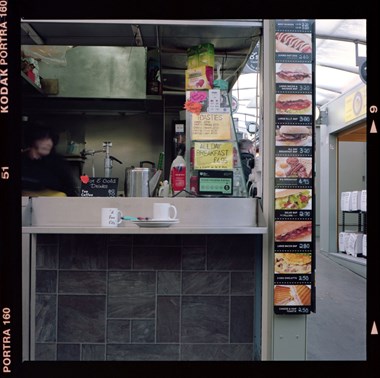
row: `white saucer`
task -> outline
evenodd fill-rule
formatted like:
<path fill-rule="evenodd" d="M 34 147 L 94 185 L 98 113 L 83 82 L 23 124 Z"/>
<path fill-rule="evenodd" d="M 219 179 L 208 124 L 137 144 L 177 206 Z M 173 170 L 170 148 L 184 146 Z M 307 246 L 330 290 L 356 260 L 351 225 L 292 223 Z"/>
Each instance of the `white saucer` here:
<path fill-rule="evenodd" d="M 179 219 L 159 220 L 161 219 L 152 219 L 148 220 L 144 220 L 134 221 L 132 222 L 140 227 L 151 227 L 149 228 L 158 227 L 168 227 L 172 225 L 173 224 L 179 223 Z"/>

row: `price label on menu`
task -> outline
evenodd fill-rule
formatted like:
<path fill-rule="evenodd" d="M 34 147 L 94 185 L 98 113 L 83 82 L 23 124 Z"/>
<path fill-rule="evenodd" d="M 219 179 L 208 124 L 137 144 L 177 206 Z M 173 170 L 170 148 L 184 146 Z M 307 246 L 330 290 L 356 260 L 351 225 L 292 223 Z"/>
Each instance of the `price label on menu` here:
<path fill-rule="evenodd" d="M 313 151 L 312 147 L 298 147 L 280 146 L 276 146 L 275 151 L 277 156 L 285 156 L 283 157 L 290 156 L 294 156 L 311 157 L 313 152 Z"/>
<path fill-rule="evenodd" d="M 276 117 L 276 124 L 279 125 L 283 124 L 304 125 L 308 125 L 308 126 L 312 125 L 312 123 L 313 119 L 311 115 L 299 115 L 285 114 L 287 115 L 276 114 L 275 119 Z"/>
<path fill-rule="evenodd" d="M 278 84 L 277 82 L 276 87 L 276 93 L 290 93 L 294 92 L 307 94 L 311 94 L 312 92 L 312 85 L 310 84 Z"/>

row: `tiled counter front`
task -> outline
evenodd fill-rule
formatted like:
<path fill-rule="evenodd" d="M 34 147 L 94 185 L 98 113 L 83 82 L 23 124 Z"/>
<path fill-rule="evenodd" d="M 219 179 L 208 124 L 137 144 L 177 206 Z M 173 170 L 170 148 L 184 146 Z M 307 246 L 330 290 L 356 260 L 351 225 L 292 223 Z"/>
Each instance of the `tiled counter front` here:
<path fill-rule="evenodd" d="M 261 235 L 101 235 L 43 234 L 37 236 L 36 279 L 35 360 L 189 360 L 254 360 L 259 341 L 259 329 L 255 329 L 260 312 L 259 286 L 255 284 L 261 251 Z"/>

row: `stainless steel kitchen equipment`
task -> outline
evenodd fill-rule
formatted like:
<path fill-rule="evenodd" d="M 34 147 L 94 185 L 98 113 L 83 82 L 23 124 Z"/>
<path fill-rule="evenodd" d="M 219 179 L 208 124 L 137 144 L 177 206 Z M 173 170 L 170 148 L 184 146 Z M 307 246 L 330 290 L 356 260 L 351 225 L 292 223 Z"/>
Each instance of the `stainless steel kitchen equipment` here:
<path fill-rule="evenodd" d="M 153 196 L 161 174 L 161 171 L 156 169 L 155 164 L 149 161 L 140 161 L 140 167 L 135 167 L 133 166 L 126 168 L 125 175 L 125 180 L 124 189 L 126 197 L 151 197 Z M 144 164 L 150 164 L 152 167 L 143 167 Z"/>

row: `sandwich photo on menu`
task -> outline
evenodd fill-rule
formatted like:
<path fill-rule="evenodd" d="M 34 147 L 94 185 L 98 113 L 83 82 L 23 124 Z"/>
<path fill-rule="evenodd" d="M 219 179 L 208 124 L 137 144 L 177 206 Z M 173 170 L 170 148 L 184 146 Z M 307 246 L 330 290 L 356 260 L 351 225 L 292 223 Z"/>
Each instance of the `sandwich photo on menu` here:
<path fill-rule="evenodd" d="M 306 126 L 284 125 L 278 127 L 276 131 L 276 146 L 312 146 L 311 128 Z"/>
<path fill-rule="evenodd" d="M 303 94 L 280 94 L 276 96 L 276 114 L 311 114 L 312 110 L 312 96 Z"/>
<path fill-rule="evenodd" d="M 311 209 L 311 201 L 312 197 L 310 189 L 275 189 L 275 210 L 294 210 Z"/>
<path fill-rule="evenodd" d="M 311 72 L 310 65 L 299 63 L 283 63 L 276 65 L 276 82 L 279 83 L 303 83 L 301 84 L 307 83 L 311 83 L 312 77 Z"/>
<path fill-rule="evenodd" d="M 312 232 L 312 221 L 275 221 L 275 242 L 311 242 Z"/>
<path fill-rule="evenodd" d="M 285 305 L 306 306 L 311 305 L 311 289 L 309 285 L 276 285 L 274 288 L 274 305 Z"/>
<path fill-rule="evenodd" d="M 312 258 L 311 253 L 275 253 L 275 273 L 278 274 L 294 273 L 305 274 L 311 274 Z"/>

